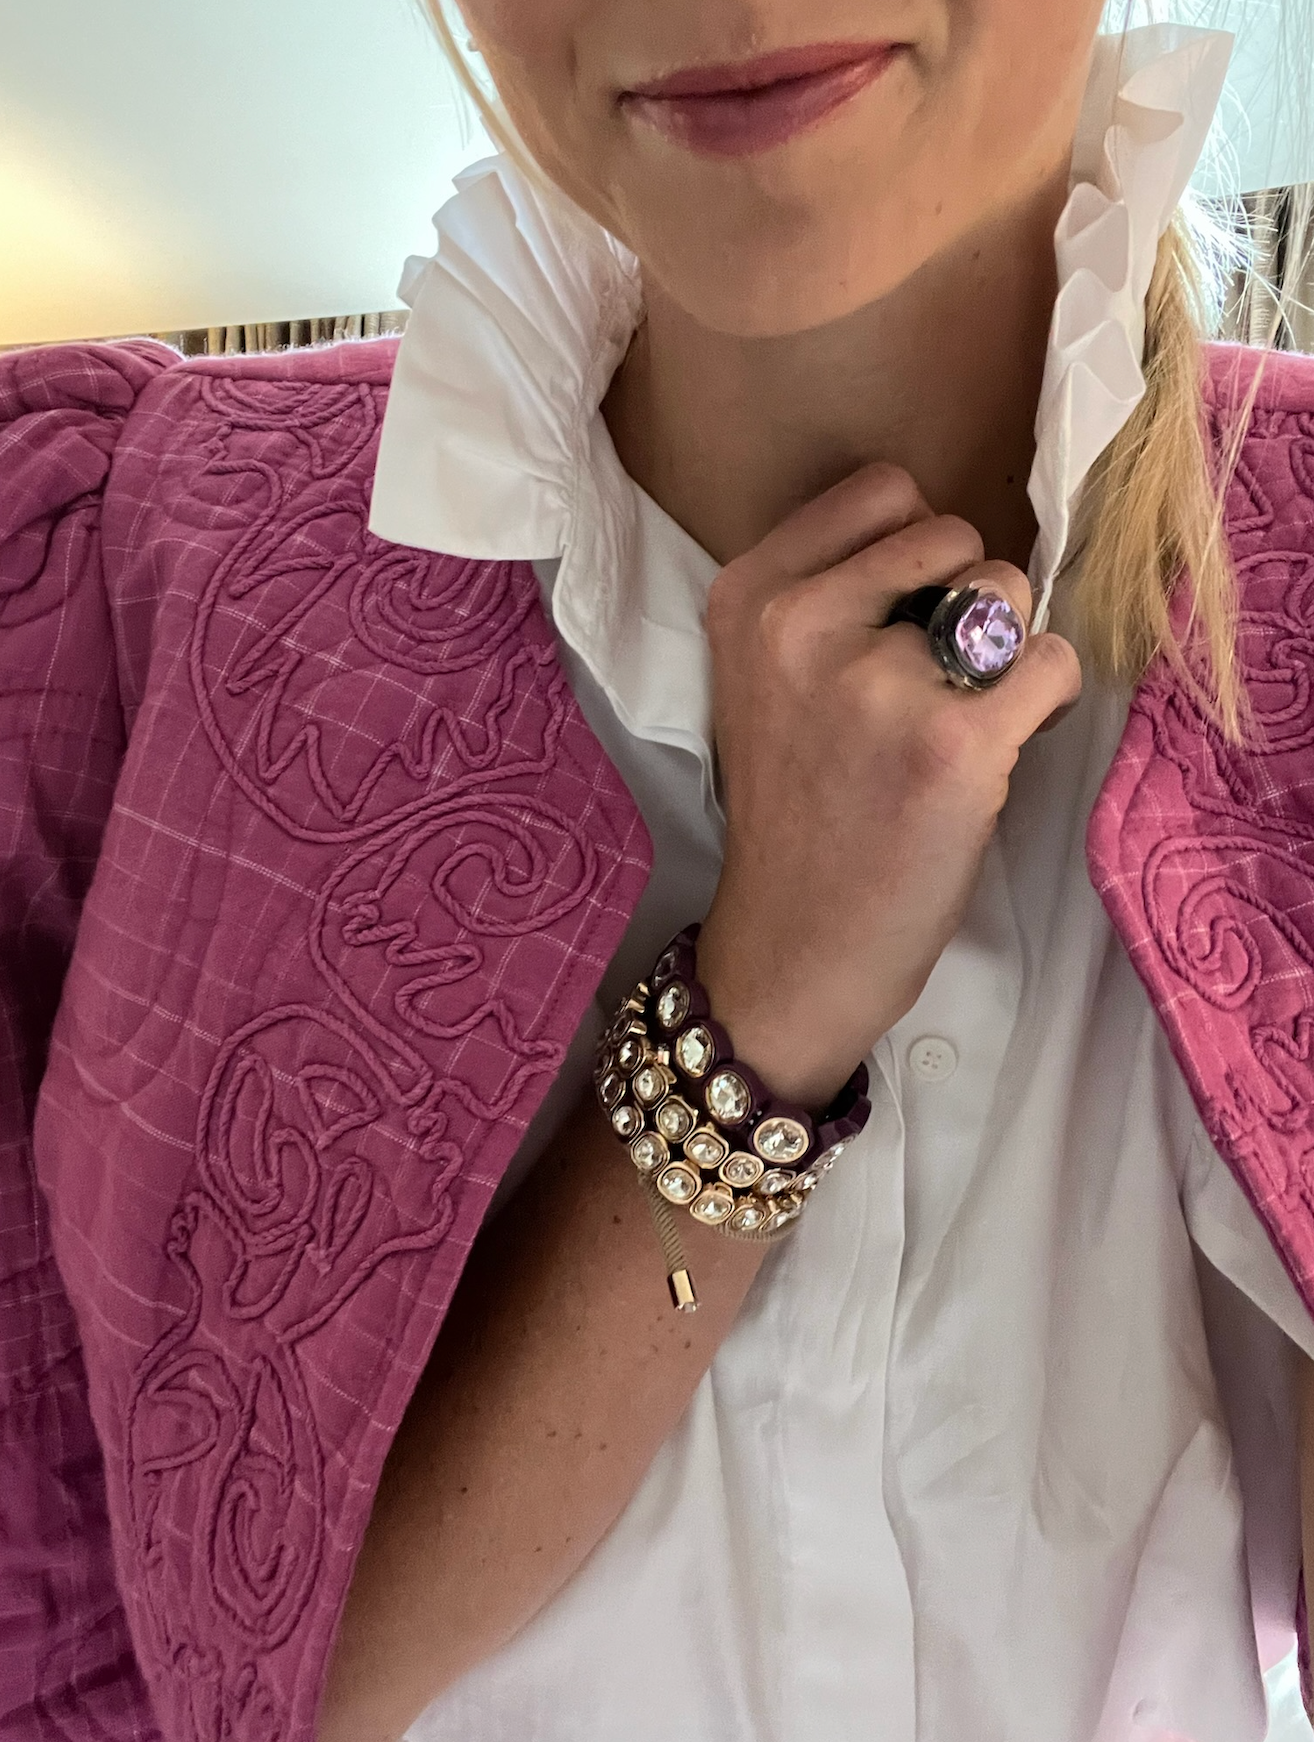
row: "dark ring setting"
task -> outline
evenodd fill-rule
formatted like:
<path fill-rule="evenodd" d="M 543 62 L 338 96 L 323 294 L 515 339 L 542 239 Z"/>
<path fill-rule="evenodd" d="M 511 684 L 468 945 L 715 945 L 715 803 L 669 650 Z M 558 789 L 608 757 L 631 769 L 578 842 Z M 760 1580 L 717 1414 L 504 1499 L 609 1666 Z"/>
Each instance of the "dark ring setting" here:
<path fill-rule="evenodd" d="M 1004 596 L 970 586 L 927 585 L 912 592 L 895 604 L 886 621 L 886 626 L 905 621 L 925 630 L 932 652 L 950 682 L 958 688 L 975 691 L 987 689 L 1000 681 L 1015 665 L 1025 646 L 1027 630 L 1018 612 Z"/>

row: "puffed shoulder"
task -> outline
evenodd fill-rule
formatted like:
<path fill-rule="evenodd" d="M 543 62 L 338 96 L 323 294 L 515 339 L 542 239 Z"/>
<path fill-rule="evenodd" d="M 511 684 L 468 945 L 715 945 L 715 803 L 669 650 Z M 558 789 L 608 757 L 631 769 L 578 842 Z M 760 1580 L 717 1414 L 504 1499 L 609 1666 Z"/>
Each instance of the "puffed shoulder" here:
<path fill-rule="evenodd" d="M 0 498 L 0 541 L 6 541 L 37 521 L 103 485 L 122 425 L 145 388 L 160 372 L 182 361 L 177 353 L 158 343 L 143 340 L 112 344 L 58 346 L 18 351 L 0 357 L 0 474 L 5 482 Z"/>

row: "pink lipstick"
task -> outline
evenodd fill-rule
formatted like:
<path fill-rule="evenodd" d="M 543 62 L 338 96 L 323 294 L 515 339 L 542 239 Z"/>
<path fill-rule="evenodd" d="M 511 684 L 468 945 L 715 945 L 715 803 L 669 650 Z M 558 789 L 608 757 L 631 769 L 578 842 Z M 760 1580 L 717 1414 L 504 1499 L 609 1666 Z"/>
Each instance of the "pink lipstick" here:
<path fill-rule="evenodd" d="M 876 80 L 903 49 L 903 43 L 825 43 L 781 51 L 739 63 L 691 68 L 624 92 L 621 101 L 629 111 L 684 147 L 705 155 L 733 157 L 768 150 L 818 123 Z"/>

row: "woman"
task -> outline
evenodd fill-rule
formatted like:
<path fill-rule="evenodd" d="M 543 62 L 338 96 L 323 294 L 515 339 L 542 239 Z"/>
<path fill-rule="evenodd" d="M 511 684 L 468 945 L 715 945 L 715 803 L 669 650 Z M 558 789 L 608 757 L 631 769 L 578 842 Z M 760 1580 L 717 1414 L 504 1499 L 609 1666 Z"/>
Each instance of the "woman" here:
<path fill-rule="evenodd" d="M 1098 44 L 1093 0 L 649 6 L 469 2 L 464 15 L 537 176 L 507 160 L 467 176 L 407 294 L 414 307 L 373 460 L 391 357 L 382 347 L 181 368 L 148 347 L 13 359 L 6 394 L 15 507 L 5 548 L 15 698 L 12 1007 L 29 1097 L 88 862 L 97 860 L 46 1068 L 34 1146 L 58 1267 L 15 1173 L 32 1254 L 22 1371 L 11 1707 L 60 1736 L 146 1733 L 136 1654 L 165 1737 L 493 1738 L 1227 1738 L 1264 1736 L 1262 1666 L 1291 1640 L 1298 1570 L 1296 1349 L 1312 1354 L 1309 1217 L 1300 1189 L 1313 957 L 1303 943 L 1303 579 L 1314 552 L 1314 372 L 1215 354 L 1204 422 L 1187 246 L 1173 219 L 1222 78 L 1217 37 L 1156 32 Z M 711 1094 L 711 1064 L 680 1048 L 699 1022 L 751 1109 Z M 1239 460 L 1220 542 L 1204 431 Z M 98 1443 L 130 1648 L 105 1554 Z M 653 1203 L 678 1307 L 662 1290 Z"/>

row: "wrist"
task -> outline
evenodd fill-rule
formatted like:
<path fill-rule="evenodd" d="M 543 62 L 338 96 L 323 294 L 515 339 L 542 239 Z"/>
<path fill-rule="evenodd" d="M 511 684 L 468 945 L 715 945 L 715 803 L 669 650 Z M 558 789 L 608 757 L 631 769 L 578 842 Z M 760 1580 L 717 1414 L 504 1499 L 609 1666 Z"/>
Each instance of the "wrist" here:
<path fill-rule="evenodd" d="M 804 994 L 783 984 L 749 952 L 735 948 L 712 914 L 708 916 L 698 937 L 696 948 L 698 974 L 716 1019 L 728 1033 L 737 1057 L 752 1068 L 777 1096 L 813 1111 L 826 1107 L 843 1086 L 868 1048 L 834 1021 L 834 1012 L 812 1011 Z"/>

